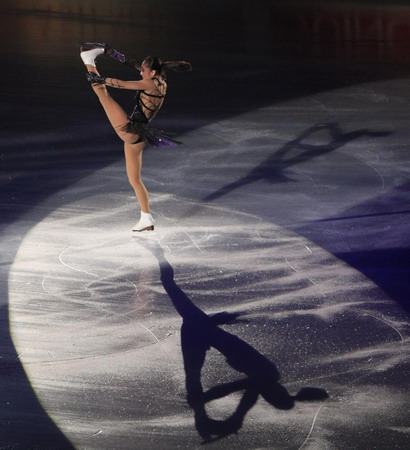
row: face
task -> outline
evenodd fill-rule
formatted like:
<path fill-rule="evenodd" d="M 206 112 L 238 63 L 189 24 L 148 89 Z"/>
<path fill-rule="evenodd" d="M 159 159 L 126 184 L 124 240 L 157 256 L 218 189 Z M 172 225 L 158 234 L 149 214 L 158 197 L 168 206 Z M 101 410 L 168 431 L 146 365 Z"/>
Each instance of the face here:
<path fill-rule="evenodd" d="M 142 78 L 145 79 L 150 79 L 155 76 L 155 71 L 150 69 L 148 65 L 147 64 L 143 62 L 141 66 L 138 69 L 140 72 Z"/>

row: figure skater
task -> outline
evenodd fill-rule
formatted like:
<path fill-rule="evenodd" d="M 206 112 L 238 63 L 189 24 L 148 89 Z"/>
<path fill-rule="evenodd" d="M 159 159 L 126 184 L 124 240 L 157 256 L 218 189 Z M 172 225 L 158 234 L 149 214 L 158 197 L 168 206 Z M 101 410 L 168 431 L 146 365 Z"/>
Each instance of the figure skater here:
<path fill-rule="evenodd" d="M 141 211 L 141 217 L 132 229 L 135 232 L 154 231 L 154 222 L 150 209 L 148 192 L 141 179 L 142 153 L 147 141 L 156 146 L 170 145 L 175 146 L 179 143 L 160 131 L 146 126 L 157 114 L 163 103 L 167 88 L 165 69 L 169 68 L 176 71 L 188 71 L 192 70 L 191 64 L 184 61 L 173 61 L 163 62 L 157 57 L 150 56 L 145 58 L 141 65 L 104 43 L 85 43 L 81 45 L 80 55 L 87 69 L 87 79 L 90 83 L 116 133 L 124 143 L 125 160 L 128 179 L 135 192 Z M 102 54 L 106 54 L 125 64 L 138 69 L 142 79 L 137 81 L 125 81 L 113 78 L 102 77 L 97 70 L 95 62 L 96 58 Z M 112 97 L 105 86 L 122 89 L 136 90 L 135 101 L 135 106 L 130 117 Z"/>

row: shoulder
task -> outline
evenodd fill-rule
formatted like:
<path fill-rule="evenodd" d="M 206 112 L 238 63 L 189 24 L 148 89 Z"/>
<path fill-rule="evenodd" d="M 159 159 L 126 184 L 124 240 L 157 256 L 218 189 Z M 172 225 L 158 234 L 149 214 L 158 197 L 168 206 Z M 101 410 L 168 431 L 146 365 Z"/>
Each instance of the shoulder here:
<path fill-rule="evenodd" d="M 166 82 L 163 78 L 159 77 L 155 77 L 151 79 L 155 87 L 165 86 L 166 88 L 167 84 Z"/>
<path fill-rule="evenodd" d="M 155 77 L 150 80 L 151 82 L 152 80 L 152 86 L 151 91 L 150 89 L 151 94 L 157 93 L 161 96 L 165 95 L 167 88 L 167 84 L 164 79 Z"/>

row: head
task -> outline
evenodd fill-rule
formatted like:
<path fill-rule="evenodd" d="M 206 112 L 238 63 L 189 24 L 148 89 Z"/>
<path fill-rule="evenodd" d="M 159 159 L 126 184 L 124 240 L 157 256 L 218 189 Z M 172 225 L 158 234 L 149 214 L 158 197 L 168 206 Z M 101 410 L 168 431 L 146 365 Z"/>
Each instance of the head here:
<path fill-rule="evenodd" d="M 164 77 L 163 62 L 158 57 L 148 56 L 143 61 L 139 69 L 143 79 L 150 79 L 154 77 Z"/>

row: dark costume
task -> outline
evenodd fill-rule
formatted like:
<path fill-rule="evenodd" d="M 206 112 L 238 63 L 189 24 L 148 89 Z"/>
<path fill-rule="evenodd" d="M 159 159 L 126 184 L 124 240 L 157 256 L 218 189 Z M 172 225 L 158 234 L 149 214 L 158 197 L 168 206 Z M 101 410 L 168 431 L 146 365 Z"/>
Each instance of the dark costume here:
<path fill-rule="evenodd" d="M 162 99 L 166 96 L 163 94 L 157 95 L 149 94 L 143 90 L 137 90 L 134 98 L 135 106 L 133 111 L 129 118 L 129 122 L 126 127 L 126 131 L 134 134 L 138 134 L 139 138 L 135 143 L 148 141 L 152 146 L 159 147 L 169 145 L 175 147 L 182 143 L 175 140 L 170 137 L 167 132 L 154 128 L 148 126 L 149 121 L 153 118 L 157 110 L 154 104 L 150 102 L 150 98 L 158 98 Z M 154 78 L 157 84 L 161 84 L 157 78 Z M 151 117 L 147 117 L 146 112 L 149 114 L 152 113 Z M 149 101 L 153 108 L 152 108 L 147 104 Z M 145 97 L 146 103 L 144 100 L 143 95 Z"/>

